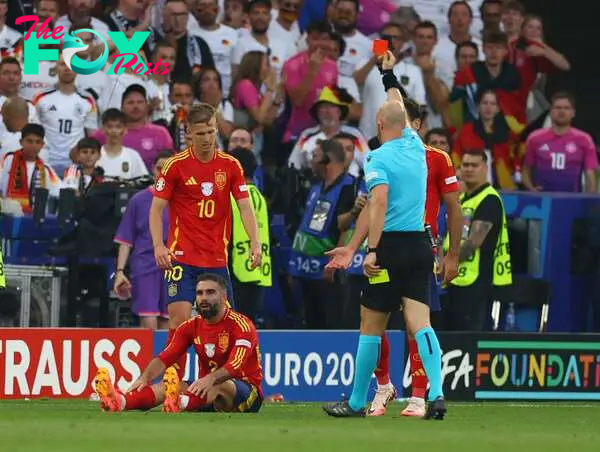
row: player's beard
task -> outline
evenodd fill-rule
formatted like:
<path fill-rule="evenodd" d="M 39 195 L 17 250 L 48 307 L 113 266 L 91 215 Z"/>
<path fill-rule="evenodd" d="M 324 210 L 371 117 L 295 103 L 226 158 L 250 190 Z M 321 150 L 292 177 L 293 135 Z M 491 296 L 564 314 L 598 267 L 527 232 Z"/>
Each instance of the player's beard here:
<path fill-rule="evenodd" d="M 212 305 L 208 308 L 203 309 L 198 306 L 198 310 L 202 317 L 202 318 L 207 319 L 211 319 L 217 316 L 219 312 L 219 306 L 217 305 Z"/>

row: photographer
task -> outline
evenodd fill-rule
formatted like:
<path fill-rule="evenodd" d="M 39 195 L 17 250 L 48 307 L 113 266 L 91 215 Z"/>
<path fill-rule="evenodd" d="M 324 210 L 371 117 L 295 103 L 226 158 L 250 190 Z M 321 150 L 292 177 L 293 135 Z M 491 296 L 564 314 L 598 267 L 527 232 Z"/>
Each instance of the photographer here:
<path fill-rule="evenodd" d="M 349 229 L 355 218 L 353 209 L 355 201 L 355 179 L 345 171 L 345 155 L 342 145 L 336 140 L 324 140 L 317 145 L 312 159 L 313 170 L 319 181 L 313 184 L 307 200 L 303 217 L 294 239 L 289 264 L 289 274 L 300 282 L 306 325 L 310 329 L 319 329 L 338 328 L 342 326 L 342 311 L 344 307 L 344 292 L 342 282 L 336 278 L 334 273 L 323 269 L 329 258 L 324 254 L 338 245 L 345 231 Z"/>

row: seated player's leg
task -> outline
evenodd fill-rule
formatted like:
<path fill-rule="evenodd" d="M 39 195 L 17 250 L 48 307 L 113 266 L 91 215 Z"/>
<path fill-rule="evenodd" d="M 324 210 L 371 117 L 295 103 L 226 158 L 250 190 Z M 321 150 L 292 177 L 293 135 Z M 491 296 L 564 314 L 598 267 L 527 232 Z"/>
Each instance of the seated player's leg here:
<path fill-rule="evenodd" d="M 418 345 L 413 335 L 407 332 L 407 338 L 412 385 L 412 392 L 407 406 L 401 413 L 402 416 L 416 417 L 423 417 L 425 414 L 425 396 L 429 381 L 418 352 Z M 430 281 L 430 312 L 439 311 L 441 307 L 439 292 L 439 283 L 435 274 L 432 274 Z"/>
<path fill-rule="evenodd" d="M 207 401 L 213 405 L 216 411 L 223 412 L 250 413 L 255 413 L 260 410 L 263 401 L 256 387 L 242 380 L 228 380 L 214 388 L 208 395 Z"/>
<path fill-rule="evenodd" d="M 118 412 L 132 410 L 149 410 L 162 403 L 164 397 L 161 385 L 146 386 L 140 390 L 135 390 L 128 393 L 124 393 L 115 388 L 107 368 L 99 368 L 96 373 L 95 380 L 95 390 L 100 400 L 100 407 L 102 411 Z"/>
<path fill-rule="evenodd" d="M 155 330 L 158 328 L 158 318 L 161 314 L 159 305 L 160 303 L 160 292 L 163 282 L 162 271 L 155 272 L 137 276 L 132 278 L 132 310 L 140 319 L 140 326 L 143 328 L 149 328 Z"/>
<path fill-rule="evenodd" d="M 429 308 L 432 260 L 431 252 L 426 239 L 412 242 L 409 247 L 411 252 L 412 258 L 411 274 L 406 283 L 403 301 L 405 319 L 408 332 L 415 337 L 425 373 L 430 380 L 429 403 L 425 416 L 426 419 L 443 419 L 446 411 L 445 404 L 443 398 L 441 370 L 441 349 L 437 337 L 430 324 L 430 308 Z"/>
<path fill-rule="evenodd" d="M 231 308 L 235 310 L 235 302 L 231 279 L 228 267 L 210 268 L 203 267 L 198 269 L 198 275 L 207 273 L 211 273 L 216 274 L 223 277 L 227 283 L 227 300 Z"/>
<path fill-rule="evenodd" d="M 390 349 L 389 340 L 386 334 L 382 334 L 379 361 L 375 370 L 375 374 L 377 381 L 377 391 L 368 411 L 368 416 L 383 416 L 386 412 L 388 403 L 394 400 L 397 396 L 396 390 L 390 380 Z"/>
<path fill-rule="evenodd" d="M 169 325 L 169 333 L 167 339 L 167 344 L 170 342 L 175 330 L 178 326 L 191 318 L 192 308 L 196 297 L 195 290 L 198 273 L 197 269 L 187 265 L 174 262 L 172 268 L 165 271 L 165 279 L 167 284 Z M 185 373 L 186 355 L 182 355 L 175 365 L 180 379 L 183 379 Z"/>

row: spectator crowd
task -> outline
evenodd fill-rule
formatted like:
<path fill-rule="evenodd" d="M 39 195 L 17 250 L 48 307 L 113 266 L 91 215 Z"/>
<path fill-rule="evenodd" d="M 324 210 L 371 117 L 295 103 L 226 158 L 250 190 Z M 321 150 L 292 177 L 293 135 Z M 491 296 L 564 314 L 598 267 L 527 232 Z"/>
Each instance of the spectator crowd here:
<path fill-rule="evenodd" d="M 62 189 L 73 189 L 80 197 L 94 185 L 110 180 L 129 180 L 150 177 L 167 157 L 184 149 L 186 112 L 196 101 L 210 104 L 217 109 L 218 147 L 237 156 L 248 153 L 253 180 L 268 202 L 271 213 L 284 213 L 294 256 L 282 269 L 302 290 L 298 314 L 307 328 L 356 328 L 359 301 L 352 294 L 352 271 L 347 279 L 328 273 L 321 264 L 325 251 L 346 240 L 366 200 L 362 169 L 371 139 L 377 135 L 375 116 L 386 98 L 372 48 L 373 39 L 385 39 L 398 62 L 393 70 L 406 93 L 422 110 L 421 133 L 425 143 L 449 153 L 460 177 L 462 156 L 474 151 L 486 154 L 488 183 L 501 190 L 597 192 L 596 173 L 598 164 L 596 146 L 588 134 L 571 126 L 577 102 L 569 92 L 545 93 L 547 76 L 571 69 L 566 56 L 545 41 L 543 21 L 514 0 L 427 1 L 409 0 L 115 0 L 109 5 L 91 0 L 36 0 L 32 3 L 0 1 L 0 192 L 2 211 L 15 215 L 31 213 L 35 188 L 45 188 L 57 199 Z M 147 62 L 169 64 L 168 73 L 137 74 L 129 67 L 120 76 L 102 71 L 89 75 L 78 75 L 63 61 L 40 61 L 38 74 L 23 74 L 23 35 L 33 23 L 15 24 L 15 18 L 30 13 L 50 22 L 49 29 L 61 26 L 89 46 L 77 56 L 93 60 L 101 53 L 95 34 L 80 31 L 89 28 L 108 39 L 108 31 L 151 32 L 139 53 Z M 347 175 L 353 180 L 331 195 L 331 202 L 318 205 L 312 218 L 302 218 L 312 202 L 309 188 L 322 184 L 325 191 Z M 316 240 L 306 242 L 303 227 L 320 231 Z M 294 195 L 280 202 L 292 179 Z M 116 50 L 112 45 L 106 70 L 114 61 Z M 285 290 L 283 296 L 292 297 L 293 289 Z"/>

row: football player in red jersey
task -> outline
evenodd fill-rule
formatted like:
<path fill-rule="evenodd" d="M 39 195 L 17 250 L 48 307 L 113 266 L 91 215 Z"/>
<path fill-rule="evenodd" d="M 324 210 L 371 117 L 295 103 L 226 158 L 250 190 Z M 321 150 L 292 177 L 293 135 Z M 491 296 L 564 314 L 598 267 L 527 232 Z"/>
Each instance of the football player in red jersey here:
<path fill-rule="evenodd" d="M 234 304 L 227 262 L 228 246 L 231 234 L 232 211 L 230 197 L 237 201 L 243 223 L 250 240 L 249 257 L 252 269 L 261 264 L 261 253 L 256 220 L 249 197 L 242 168 L 236 159 L 218 150 L 216 146 L 217 129 L 216 110 L 210 105 L 202 103 L 191 107 L 188 113 L 187 137 L 191 145 L 165 162 L 160 175 L 155 184 L 154 196 L 150 211 L 150 228 L 157 266 L 165 270 L 169 300 L 168 309 L 170 328 L 167 343 L 171 340 L 175 328 L 190 318 L 195 297 L 195 287 L 198 276 L 205 273 L 215 273 L 224 277 L 227 282 L 229 304 Z M 163 243 L 162 212 L 169 205 L 169 224 L 168 247 Z M 186 356 L 182 355 L 176 366 L 179 378 L 183 378 Z"/>
<path fill-rule="evenodd" d="M 445 256 L 436 255 L 437 267 L 434 272 L 443 274 L 443 283 L 449 282 L 456 277 L 458 268 L 458 259 L 463 218 L 459 198 L 460 189 L 451 158 L 447 153 L 425 145 L 428 172 L 425 222 L 427 230 L 431 231 L 432 249 L 437 254 L 437 236 L 438 230 L 437 219 L 442 199 L 447 206 L 448 225 L 451 241 L 449 253 Z M 412 394 L 408 404 L 401 414 L 405 416 L 423 417 L 425 413 L 425 393 L 427 389 L 428 381 L 418 354 L 418 348 L 414 337 L 408 336 L 408 343 L 412 380 Z M 389 370 L 389 342 L 385 334 L 382 338 L 379 362 L 375 371 L 378 387 L 375 397 L 368 411 L 369 416 L 380 416 L 385 414 L 388 403 L 396 398 L 396 390 L 390 381 Z M 357 218 L 355 233 L 347 246 L 334 249 L 327 254 L 333 258 L 326 267 L 337 268 L 348 268 L 356 251 L 366 237 L 368 231 L 368 205 Z M 425 112 L 412 99 L 404 99 L 405 107 L 413 128 L 418 131 L 425 118 Z M 432 274 L 430 309 L 440 310 L 438 279 Z"/>
<path fill-rule="evenodd" d="M 127 393 L 119 392 L 114 386 L 107 368 L 98 369 L 95 379 L 95 387 L 100 400 L 101 409 L 105 411 L 146 410 L 162 404 L 165 412 L 195 411 L 258 412 L 263 403 L 261 359 L 256 329 L 251 320 L 227 307 L 227 281 L 218 274 L 204 273 L 198 277 L 196 288 L 196 304 L 201 316 L 197 316 L 181 324 L 176 330 L 172 340 L 160 354 L 152 360 Z M 173 365 L 181 355 L 185 355 L 190 346 L 194 347 L 199 363 L 199 378 L 190 385 L 181 382 Z M 162 384 L 150 384 L 154 379 L 164 373 Z"/>

